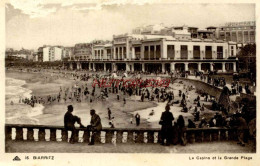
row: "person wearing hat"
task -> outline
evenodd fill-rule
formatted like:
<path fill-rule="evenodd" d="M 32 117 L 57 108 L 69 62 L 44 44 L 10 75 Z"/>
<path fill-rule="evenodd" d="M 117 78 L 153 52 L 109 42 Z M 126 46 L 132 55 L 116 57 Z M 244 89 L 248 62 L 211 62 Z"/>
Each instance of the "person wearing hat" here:
<path fill-rule="evenodd" d="M 166 146 L 169 146 L 170 144 L 171 135 L 172 127 L 172 122 L 174 119 L 173 114 L 168 110 L 170 110 L 170 106 L 168 105 L 166 105 L 164 113 L 163 111 L 162 113 L 159 124 L 162 125 L 161 131 L 162 139 L 161 145 L 164 145 L 165 138 L 166 140 Z"/>
<path fill-rule="evenodd" d="M 77 122 L 80 126 L 81 128 L 85 128 L 84 127 L 81 122 L 81 119 L 79 117 L 75 116 L 71 113 L 73 112 L 73 107 L 74 106 L 70 105 L 66 108 L 69 110 L 65 113 L 64 118 L 64 126 L 66 130 L 70 130 L 72 132 L 69 142 L 73 144 L 76 140 L 75 139 L 76 130 L 75 126 L 75 122 Z"/>

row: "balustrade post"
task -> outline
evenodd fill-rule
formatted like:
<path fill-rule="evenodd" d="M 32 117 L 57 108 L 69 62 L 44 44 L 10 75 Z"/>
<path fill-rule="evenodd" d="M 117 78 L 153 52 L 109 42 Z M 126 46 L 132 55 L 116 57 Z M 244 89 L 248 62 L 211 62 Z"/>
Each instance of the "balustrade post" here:
<path fill-rule="evenodd" d="M 7 141 L 8 140 L 12 140 L 12 128 L 10 127 L 5 127 L 5 140 Z"/>
<path fill-rule="evenodd" d="M 154 131 L 149 131 L 147 132 L 147 136 L 148 142 L 146 143 L 154 143 Z"/>
<path fill-rule="evenodd" d="M 162 143 L 163 139 L 162 141 L 162 135 L 160 130 L 158 133 L 158 136 L 157 143 Z"/>
<path fill-rule="evenodd" d="M 96 140 L 94 140 L 96 144 L 97 142 L 97 144 L 101 143 L 101 132 L 97 132 L 94 134 L 96 134 L 94 138 Z M 92 134 L 93 134 L 93 133 L 92 132 Z"/>
<path fill-rule="evenodd" d="M 16 127 L 16 136 L 15 140 L 18 141 L 22 141 L 23 139 L 23 128 L 21 127 Z"/>
<path fill-rule="evenodd" d="M 205 130 L 204 132 L 204 136 L 203 141 L 205 142 L 207 142 L 211 141 L 211 137 L 210 139 L 211 136 L 210 131 Z"/>
<path fill-rule="evenodd" d="M 28 128 L 27 131 L 27 141 L 34 141 L 34 139 L 33 132 L 34 134 L 33 128 Z"/>
<path fill-rule="evenodd" d="M 61 137 L 63 142 L 68 142 L 68 131 L 66 129 L 62 129 L 62 133 L 61 131 L 62 136 Z"/>
<path fill-rule="evenodd" d="M 202 131 L 196 131 L 195 134 L 195 141 L 198 142 L 202 142 Z"/>
<path fill-rule="evenodd" d="M 217 131 L 213 131 L 211 132 L 212 140 L 213 141 L 217 141 L 218 139 L 218 131 L 220 130 L 215 130 Z"/>
<path fill-rule="evenodd" d="M 38 137 L 39 141 L 45 141 L 45 133 L 46 135 L 45 130 L 44 128 L 40 128 L 39 130 Z"/>
<path fill-rule="evenodd" d="M 237 131 L 231 129 L 231 130 L 228 131 L 228 140 L 233 140 L 231 141 L 236 140 L 238 139 L 237 136 Z"/>
<path fill-rule="evenodd" d="M 134 132 L 132 131 L 128 131 L 127 138 L 127 143 L 134 143 Z"/>
<path fill-rule="evenodd" d="M 90 135 L 90 131 L 86 130 L 84 130 L 83 138 L 83 142 L 88 143 L 89 143 Z"/>
<path fill-rule="evenodd" d="M 188 140 L 186 140 L 190 143 L 194 143 L 195 141 L 195 135 L 194 131 L 190 131 L 189 133 L 188 131 Z"/>
<path fill-rule="evenodd" d="M 50 141 L 56 141 L 56 129 L 50 129 Z"/>
<path fill-rule="evenodd" d="M 74 138 L 75 142 L 78 142 L 79 140 L 79 130 L 75 130 L 75 137 Z"/>
<path fill-rule="evenodd" d="M 114 131 L 106 131 L 105 138 L 105 143 L 112 143 L 112 140 L 114 135 Z"/>
<path fill-rule="evenodd" d="M 137 134 L 135 142 L 138 143 L 144 143 L 144 131 L 137 131 L 136 134 Z"/>
<path fill-rule="evenodd" d="M 122 142 L 123 136 L 123 131 L 117 131 L 116 137 L 117 135 L 116 142 L 118 143 L 122 143 L 123 141 Z"/>

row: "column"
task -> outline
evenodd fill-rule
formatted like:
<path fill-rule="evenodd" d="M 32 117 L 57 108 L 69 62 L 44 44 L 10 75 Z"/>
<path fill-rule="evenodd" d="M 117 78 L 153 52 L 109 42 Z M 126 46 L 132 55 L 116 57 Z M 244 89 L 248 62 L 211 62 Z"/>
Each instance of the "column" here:
<path fill-rule="evenodd" d="M 135 53 L 135 49 L 132 45 L 132 57 L 130 58 L 135 59 L 136 58 Z"/>
<path fill-rule="evenodd" d="M 106 71 L 106 63 L 104 63 L 104 71 Z"/>
<path fill-rule="evenodd" d="M 114 65 L 114 71 L 117 71 L 117 66 L 115 62 Z"/>
<path fill-rule="evenodd" d="M 126 59 L 130 59 L 129 54 L 130 48 L 129 43 L 129 39 L 127 37 L 126 44 Z"/>
<path fill-rule="evenodd" d="M 198 70 L 200 73 L 201 69 L 201 62 L 199 62 L 198 65 Z"/>
<path fill-rule="evenodd" d="M 144 73 L 145 69 L 145 65 L 146 64 L 142 63 L 142 70 Z"/>
<path fill-rule="evenodd" d="M 188 45 L 188 59 L 192 59 L 193 57 L 193 45 L 189 44 Z"/>
<path fill-rule="evenodd" d="M 200 49 L 200 59 L 205 59 L 205 53 L 206 55 L 205 50 L 205 44 L 201 44 Z"/>
<path fill-rule="evenodd" d="M 236 56 L 237 52 L 237 46 L 235 44 L 233 48 L 234 48 L 234 56 Z"/>
<path fill-rule="evenodd" d="M 213 63 L 210 63 L 210 71 L 213 71 L 214 70 L 213 65 Z"/>
<path fill-rule="evenodd" d="M 171 65 L 171 71 L 175 71 L 175 63 L 172 62 Z"/>
<path fill-rule="evenodd" d="M 225 64 L 227 63 L 223 62 L 222 63 L 222 71 L 223 73 L 226 72 Z"/>
<path fill-rule="evenodd" d="M 150 44 L 148 47 L 148 58 L 150 61 Z"/>
<path fill-rule="evenodd" d="M 124 47 L 120 47 L 122 48 L 122 55 L 121 59 L 124 59 Z"/>
<path fill-rule="evenodd" d="M 77 70 L 80 70 L 81 68 L 81 63 L 79 61 L 77 64 Z"/>
<path fill-rule="evenodd" d="M 175 47 L 176 47 L 175 50 L 175 59 L 180 59 L 180 44 L 177 44 L 176 42 Z"/>
<path fill-rule="evenodd" d="M 120 51 L 120 47 L 116 47 L 117 51 L 117 59 L 120 59 L 119 55 Z"/>
<path fill-rule="evenodd" d="M 164 41 L 166 40 L 164 38 L 161 43 L 161 59 L 167 59 L 167 45 Z"/>
<path fill-rule="evenodd" d="M 164 74 L 165 70 L 165 63 L 161 63 L 162 65 L 162 71 Z"/>
<path fill-rule="evenodd" d="M 116 59 L 116 48 L 114 46 L 113 51 L 113 59 Z"/>
<path fill-rule="evenodd" d="M 154 59 L 156 59 L 156 45 L 154 45 Z"/>
<path fill-rule="evenodd" d="M 111 63 L 111 67 L 112 67 L 111 71 L 114 72 L 115 70 L 115 64 L 113 63 Z"/>
<path fill-rule="evenodd" d="M 91 63 L 89 63 L 88 68 L 88 70 L 91 70 Z"/>
<path fill-rule="evenodd" d="M 126 63 L 126 71 L 130 71 L 130 64 L 128 63 Z"/>
<path fill-rule="evenodd" d="M 141 59 L 144 59 L 144 47 L 145 46 L 141 45 Z"/>
<path fill-rule="evenodd" d="M 188 63 L 184 63 L 185 65 L 185 71 L 188 71 Z"/>
<path fill-rule="evenodd" d="M 93 65 L 93 71 L 96 71 L 96 67 L 94 62 Z"/>
<path fill-rule="evenodd" d="M 233 62 L 233 72 L 237 72 L 236 66 L 236 62 Z"/>
<path fill-rule="evenodd" d="M 73 70 L 73 63 L 70 63 L 69 66 L 70 70 Z"/>
<path fill-rule="evenodd" d="M 131 67 L 132 65 L 131 69 L 131 72 L 134 72 L 134 64 L 132 62 Z"/>
<path fill-rule="evenodd" d="M 102 56 L 102 60 L 107 59 L 106 49 L 102 49 L 102 54 L 103 52 Z"/>
<path fill-rule="evenodd" d="M 213 45 L 212 46 L 212 59 L 217 59 L 217 46 Z"/>

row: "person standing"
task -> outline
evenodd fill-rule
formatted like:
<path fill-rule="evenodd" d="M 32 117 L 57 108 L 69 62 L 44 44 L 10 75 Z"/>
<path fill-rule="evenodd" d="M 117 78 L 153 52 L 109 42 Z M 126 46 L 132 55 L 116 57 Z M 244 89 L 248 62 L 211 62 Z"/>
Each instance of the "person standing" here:
<path fill-rule="evenodd" d="M 239 142 L 237 143 L 241 145 L 241 146 L 245 146 L 244 139 L 245 139 L 244 136 L 245 138 L 245 133 L 248 128 L 248 126 L 246 120 L 242 117 L 243 116 L 239 113 L 236 114 L 237 119 L 237 123 L 238 137 Z"/>
<path fill-rule="evenodd" d="M 139 126 L 140 124 L 140 115 L 137 113 L 135 116 L 136 122 L 136 126 Z"/>
<path fill-rule="evenodd" d="M 94 145 L 97 136 L 101 136 L 100 135 L 102 128 L 101 120 L 99 116 L 99 114 L 98 116 L 93 108 L 92 110 L 90 110 L 91 119 L 90 124 L 88 127 L 88 129 L 92 131 L 91 142 L 87 145 Z"/>
<path fill-rule="evenodd" d="M 180 114 L 177 120 L 178 131 L 179 141 L 181 144 L 182 145 L 186 145 L 186 140 L 184 138 L 184 134 L 186 130 L 185 126 L 185 122 L 183 116 L 181 115 Z"/>
<path fill-rule="evenodd" d="M 64 116 L 64 126 L 67 131 L 68 131 L 68 130 L 72 132 L 69 142 L 73 144 L 76 140 L 75 139 L 76 130 L 75 126 L 75 122 L 77 122 L 80 126 L 81 128 L 85 128 L 84 127 L 81 122 L 81 119 L 79 117 L 75 116 L 72 114 L 73 110 L 73 106 L 71 105 L 70 105 L 66 108 L 68 109 Z"/>
<path fill-rule="evenodd" d="M 162 125 L 161 130 L 162 140 L 161 145 L 164 145 L 165 138 L 166 140 L 166 146 L 169 146 L 170 145 L 171 133 L 172 126 L 172 122 L 174 119 L 173 115 L 170 111 L 169 113 L 170 107 L 169 105 L 166 105 L 164 113 L 163 111 L 162 113 L 159 124 Z"/>
<path fill-rule="evenodd" d="M 111 113 L 112 115 L 110 108 L 106 108 L 108 109 L 108 119 L 111 120 Z"/>

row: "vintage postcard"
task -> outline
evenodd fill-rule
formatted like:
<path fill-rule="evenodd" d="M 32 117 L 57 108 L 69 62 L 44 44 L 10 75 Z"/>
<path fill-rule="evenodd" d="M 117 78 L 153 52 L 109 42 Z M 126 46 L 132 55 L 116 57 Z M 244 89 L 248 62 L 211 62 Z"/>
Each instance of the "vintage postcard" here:
<path fill-rule="evenodd" d="M 209 163 L 216 165 L 257 165 L 259 157 L 257 157 L 257 86 L 257 48 L 259 39 L 258 29 L 259 5 L 256 1 L 223 1 L 216 2 L 198 1 L 128 0 L 51 1 L 47 0 L 12 0 L 1 2 L 1 42 L 1 95 L 1 150 L 0 165 L 132 165 L 183 165 L 192 164 L 205 165 Z"/>

